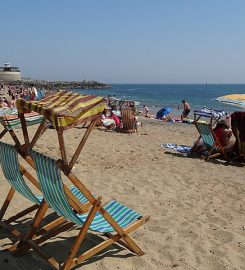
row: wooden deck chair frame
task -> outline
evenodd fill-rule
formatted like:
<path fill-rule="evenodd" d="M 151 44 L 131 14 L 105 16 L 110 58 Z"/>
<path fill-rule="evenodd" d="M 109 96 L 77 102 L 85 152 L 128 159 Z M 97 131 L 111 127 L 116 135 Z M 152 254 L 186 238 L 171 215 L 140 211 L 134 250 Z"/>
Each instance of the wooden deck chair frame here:
<path fill-rule="evenodd" d="M 27 234 L 25 239 L 19 245 L 16 250 L 20 253 L 25 252 L 30 248 L 33 249 L 55 269 L 70 269 L 81 263 L 116 242 L 127 248 L 132 252 L 140 256 L 144 254 L 143 252 L 128 234 L 144 224 L 149 220 L 150 216 L 142 217 L 136 220 L 126 228 L 123 229 L 112 217 L 102 205 L 100 196 L 97 200 L 81 181 L 71 172 L 67 176 L 70 181 L 84 194 L 92 206 L 90 211 L 77 236 L 75 241 L 66 258 L 63 264 L 61 265 L 52 257 L 43 252 L 40 246 L 46 240 L 53 236 L 52 231 L 36 240 L 33 237 L 36 227 L 38 227 L 41 219 L 40 213 L 37 213 L 34 219 L 34 224 Z M 104 234 L 108 239 L 99 244 L 87 251 L 77 257 L 76 256 L 81 245 L 97 212 L 99 212 L 110 225 L 114 228 L 115 234 L 107 233 Z M 64 226 L 72 226 L 74 222 L 69 222 Z M 59 162 L 55 162 L 57 167 L 60 165 Z M 52 183 L 51 179 L 47 179 L 49 183 Z M 43 156 L 42 154 L 36 153 L 39 155 Z M 37 164 L 36 168 L 39 169 Z"/>
<path fill-rule="evenodd" d="M 19 154 L 34 168 L 34 164 L 32 160 L 28 154 L 29 150 L 33 147 L 42 134 L 47 130 L 48 126 L 48 118 L 44 117 L 36 132 L 31 141 L 29 139 L 26 120 L 24 112 L 18 114 L 20 119 L 25 144 L 22 146 L 14 131 L 5 129 L 1 132 L 0 137 L 1 138 L 9 131 L 11 136 L 15 142 L 16 148 Z M 64 142 L 63 131 L 57 131 L 60 147 L 61 154 L 61 158 L 60 163 L 65 174 L 70 171 L 74 165 L 92 129 L 95 124 L 97 119 L 95 119 L 90 125 L 77 148 L 69 164 L 67 161 L 65 147 Z M 65 191 L 74 210 L 78 212 L 84 213 L 89 210 L 89 203 L 82 205 L 80 202 L 68 188 L 65 188 Z M 39 225 L 48 208 L 47 202 L 43 201 L 38 209 L 38 213 L 39 219 L 38 218 Z M 2 215 L 4 215 L 13 196 L 14 191 L 11 189 L 2 207 Z M 64 220 L 61 218 L 56 221 L 46 227 L 46 228 L 55 226 L 60 224 L 60 220 Z M 25 169 L 26 176 L 27 175 L 31 176 Z M 12 250 L 14 250 L 19 245 L 15 245 Z M 26 241 L 28 237 L 24 237 L 24 241 Z M 34 230 L 37 231 L 37 225 Z M 38 184 L 36 181 L 36 187 Z M 31 179 L 34 180 L 33 176 Z"/>
<path fill-rule="evenodd" d="M 225 160 L 227 160 L 227 156 L 220 142 L 216 136 L 210 125 L 206 123 L 197 121 L 194 123 L 200 135 L 198 140 L 197 141 L 201 138 L 203 139 L 205 146 L 209 146 L 205 143 L 205 141 L 201 128 L 201 126 L 204 126 L 208 134 L 212 139 L 212 146 L 211 144 L 209 149 L 207 149 L 207 150 L 209 154 L 206 160 L 208 160 L 219 156 L 222 155 Z M 212 152 L 216 151 L 215 152 L 215 153 Z M 218 153 L 217 151 L 218 149 Z"/>
<path fill-rule="evenodd" d="M 34 211 L 37 210 L 39 217 L 43 217 L 39 221 L 39 226 L 48 208 L 48 204 L 43 200 L 38 203 L 38 202 L 14 215 L 5 220 L 3 219 L 6 212 L 13 198 L 16 191 L 15 187 L 12 185 L 6 197 L 0 210 L 0 226 L 6 229 L 21 242 L 25 237 L 25 235 L 19 231 L 11 224 L 21 218 Z M 36 234 L 31 237 L 36 237 L 41 234 L 46 232 L 51 229 L 58 228 L 58 233 L 60 230 L 59 225 L 65 226 L 63 224 L 67 223 L 63 217 L 60 217 L 47 224 L 42 227 L 35 226 L 35 230 Z M 65 188 L 65 192 L 68 194 L 70 203 L 71 203 L 73 208 L 77 211 L 83 211 L 80 213 L 86 213 L 89 209 L 88 207 L 90 203 L 84 201 L 81 209 L 81 203 L 74 195 L 69 188 Z M 37 180 L 26 170 L 24 166 L 18 163 L 19 171 L 15 170 L 14 175 L 19 173 L 26 177 L 34 187 L 35 186 L 40 191 L 40 186 Z M 30 189 L 25 187 L 25 182 L 26 181 L 22 180 L 24 184 L 23 188 L 24 193 L 27 193 L 29 201 L 31 196 L 33 199 L 35 196 Z M 26 157 L 26 162 L 34 168 L 34 164 L 31 159 Z M 14 251 L 18 245 L 18 242 L 8 249 Z M 5 144 L 5 147 L 10 147 L 14 148 L 15 147 Z M 12 156 L 12 162 L 14 161 Z"/>
<path fill-rule="evenodd" d="M 85 186 L 71 171 L 81 152 L 92 130 L 96 123 L 99 116 L 92 119 L 89 126 L 86 131 L 70 161 L 67 160 L 64 138 L 63 134 L 63 130 L 59 129 L 56 130 L 57 132 L 61 155 L 61 159 L 57 161 L 57 165 L 78 189 L 88 200 L 92 207 L 87 217 L 67 258 L 62 267 L 59 264 L 55 259 L 45 255 L 41 250 L 39 245 L 54 235 L 51 230 L 47 234 L 34 241 L 33 236 L 43 217 L 43 213 L 47 207 L 47 202 L 45 201 L 41 206 L 34 219 L 33 225 L 23 240 L 16 247 L 16 252 L 20 254 L 24 253 L 31 247 L 36 250 L 39 254 L 49 262 L 54 269 L 69 269 L 81 262 L 89 258 L 115 242 L 117 242 L 123 245 L 132 251 L 139 255 L 143 255 L 143 252 L 127 234 L 131 232 L 149 220 L 148 216 L 142 218 L 125 229 L 121 228 L 116 221 L 112 218 L 101 204 L 101 198 L 96 199 L 92 194 Z M 116 233 L 115 235 L 107 234 L 110 238 L 107 240 L 76 258 L 75 257 L 80 246 L 86 234 L 93 219 L 98 211 L 104 218 L 114 229 Z M 24 152 L 23 155 L 30 156 L 30 153 L 37 140 L 42 132 L 43 127 L 40 125 L 31 142 L 30 141 L 26 124 L 23 112 L 19 114 L 21 122 L 25 145 L 20 150 Z M 72 206 L 73 210 L 79 213 L 87 211 L 89 207 L 84 207 L 80 202 L 80 209 L 77 209 Z M 65 226 L 69 226 L 73 224 L 71 221 Z M 73 201 L 71 200 L 69 204 Z"/>
<path fill-rule="evenodd" d="M 0 139 L 2 139 L 5 135 L 5 134 L 9 132 L 10 135 L 18 148 L 21 144 L 19 140 L 14 131 L 14 128 L 7 128 L 5 124 L 4 123 L 8 121 L 6 120 L 0 120 L 1 123 L 4 128 L 2 132 L 0 134 Z M 43 118 L 40 124 L 40 131 L 37 137 L 37 134 L 36 137 L 33 138 L 34 141 L 32 142 L 35 143 L 37 141 L 38 137 L 39 137 L 47 130 L 48 126 L 47 120 L 44 118 Z M 25 118 L 25 115 L 24 116 Z"/>
<path fill-rule="evenodd" d="M 123 108 L 121 111 L 122 122 L 123 126 L 122 130 L 123 132 L 127 132 L 132 133 L 137 132 L 138 135 L 137 124 L 137 123 L 133 110 L 130 108 Z"/>
<path fill-rule="evenodd" d="M 63 131 L 57 130 L 57 134 L 59 143 L 61 158 L 61 160 L 60 160 L 64 173 L 68 174 L 72 169 L 78 158 L 86 142 L 98 119 L 96 119 L 91 121 L 84 135 L 81 140 L 70 161 L 71 162 L 68 161 L 67 156 L 65 145 L 64 135 Z M 23 147 L 19 150 L 24 152 L 28 156 L 28 152 L 33 148 L 37 141 L 39 139 L 46 129 L 45 124 L 48 121 L 45 117 L 36 131 L 35 135 L 34 135 L 32 140 L 30 142 L 26 123 L 23 112 L 22 114 L 21 112 L 20 117 L 25 145 L 25 150 Z"/>

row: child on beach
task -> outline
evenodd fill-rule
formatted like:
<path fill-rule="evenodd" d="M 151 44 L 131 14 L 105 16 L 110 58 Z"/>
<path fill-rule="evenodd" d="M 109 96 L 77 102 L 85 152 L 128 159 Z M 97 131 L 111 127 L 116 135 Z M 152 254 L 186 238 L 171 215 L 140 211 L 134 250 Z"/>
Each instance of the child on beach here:
<path fill-rule="evenodd" d="M 149 109 L 145 104 L 143 107 L 143 115 L 147 118 L 151 117 L 148 115 L 149 111 Z"/>

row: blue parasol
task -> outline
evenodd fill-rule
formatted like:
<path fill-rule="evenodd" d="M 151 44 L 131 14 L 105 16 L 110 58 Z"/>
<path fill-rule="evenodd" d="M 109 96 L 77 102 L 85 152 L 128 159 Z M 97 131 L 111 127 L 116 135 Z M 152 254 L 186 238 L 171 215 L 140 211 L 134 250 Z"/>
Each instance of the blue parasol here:
<path fill-rule="evenodd" d="M 172 109 L 168 107 L 164 107 L 162 108 L 158 111 L 156 115 L 156 119 L 162 119 L 162 117 L 168 115 L 172 110 Z"/>

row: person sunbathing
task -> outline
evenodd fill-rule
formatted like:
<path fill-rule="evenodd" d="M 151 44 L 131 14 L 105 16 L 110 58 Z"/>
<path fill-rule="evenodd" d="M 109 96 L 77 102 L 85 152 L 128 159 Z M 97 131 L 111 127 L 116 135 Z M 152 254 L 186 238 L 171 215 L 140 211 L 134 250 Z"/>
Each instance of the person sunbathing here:
<path fill-rule="evenodd" d="M 101 116 L 101 121 L 104 127 L 108 130 L 112 130 L 116 128 L 116 124 L 115 121 L 112 116 L 111 108 L 107 107 L 103 112 Z"/>
<path fill-rule="evenodd" d="M 213 130 L 216 137 L 219 141 L 223 148 L 226 153 L 233 152 L 234 150 L 235 145 L 235 141 L 231 140 L 232 135 L 232 131 L 230 127 L 226 121 L 224 120 L 220 120 L 217 124 L 215 128 Z"/>
<path fill-rule="evenodd" d="M 231 140 L 232 135 L 232 131 L 229 126 L 226 120 L 220 120 L 216 125 L 216 126 L 213 130 L 214 133 L 216 137 L 219 141 L 225 153 L 231 153 L 234 151 L 235 147 L 235 141 Z M 191 154 L 200 154 L 205 153 L 206 149 L 206 148 L 203 142 L 202 138 L 199 138 L 194 144 L 191 150 Z"/>

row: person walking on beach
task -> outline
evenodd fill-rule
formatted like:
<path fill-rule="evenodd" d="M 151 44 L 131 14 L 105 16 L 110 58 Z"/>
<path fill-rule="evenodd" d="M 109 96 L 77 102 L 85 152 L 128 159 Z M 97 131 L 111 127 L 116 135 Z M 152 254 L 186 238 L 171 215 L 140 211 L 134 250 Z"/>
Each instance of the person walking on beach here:
<path fill-rule="evenodd" d="M 183 118 L 188 118 L 189 112 L 190 114 L 190 105 L 184 100 L 182 100 L 183 107 L 183 111 L 181 115 L 181 120 L 185 119 Z M 178 105 L 178 110 L 180 106 L 181 105 Z"/>
<path fill-rule="evenodd" d="M 148 112 L 149 114 L 149 109 L 148 106 L 147 108 L 145 104 L 143 107 L 143 114 L 147 119 L 149 117 Z"/>

